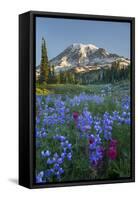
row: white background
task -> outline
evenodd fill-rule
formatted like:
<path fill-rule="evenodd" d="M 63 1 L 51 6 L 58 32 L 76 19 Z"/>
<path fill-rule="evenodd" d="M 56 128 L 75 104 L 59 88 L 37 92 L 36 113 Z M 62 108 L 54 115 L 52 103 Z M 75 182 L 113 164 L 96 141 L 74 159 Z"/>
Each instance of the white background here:
<path fill-rule="evenodd" d="M 54 199 L 58 200 L 67 199 L 93 199 L 100 200 L 98 199 L 106 200 L 110 199 L 114 200 L 119 199 L 137 199 L 136 195 L 138 194 L 138 183 L 132 183 L 89 186 L 70 187 L 66 188 L 45 189 L 30 190 L 17 185 L 18 171 L 18 14 L 31 10 L 49 11 L 82 13 L 106 15 L 127 16 L 138 17 L 138 7 L 136 4 L 137 0 L 91 0 L 54 0 L 17 0 L 1 0 L 0 5 L 0 199 L 19 199 L 23 200 L 28 199 L 38 200 L 43 199 Z M 138 149 L 137 136 L 136 138 L 136 157 Z M 137 105 L 136 107 L 136 131 L 137 127 Z M 136 90 L 136 102 L 138 99 L 138 90 Z M 138 32 L 138 25 L 136 19 L 136 32 Z M 136 61 L 136 76 L 138 71 Z M 138 82 L 138 77 L 136 80 L 136 87 Z M 136 43 L 136 49 L 138 47 Z"/>

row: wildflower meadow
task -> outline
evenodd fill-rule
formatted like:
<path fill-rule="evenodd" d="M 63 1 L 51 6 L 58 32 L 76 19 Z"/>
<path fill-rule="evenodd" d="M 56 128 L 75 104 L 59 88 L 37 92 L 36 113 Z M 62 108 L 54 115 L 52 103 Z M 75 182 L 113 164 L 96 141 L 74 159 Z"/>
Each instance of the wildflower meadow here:
<path fill-rule="evenodd" d="M 129 83 L 128 81 L 123 81 L 115 84 L 91 85 L 83 86 L 67 84 L 65 85 L 49 85 L 49 94 L 36 94 L 36 129 L 35 133 L 36 143 L 36 183 L 45 183 L 74 181 L 97 180 L 108 180 L 130 177 L 131 143 L 130 144 L 131 137 L 130 133 L 131 123 L 130 94 Z"/>

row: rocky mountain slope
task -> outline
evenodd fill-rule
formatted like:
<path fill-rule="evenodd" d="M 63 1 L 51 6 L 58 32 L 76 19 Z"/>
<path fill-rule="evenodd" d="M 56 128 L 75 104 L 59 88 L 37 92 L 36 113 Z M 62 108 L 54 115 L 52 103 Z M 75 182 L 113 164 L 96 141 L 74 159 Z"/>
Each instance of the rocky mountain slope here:
<path fill-rule="evenodd" d="M 112 63 L 116 61 L 118 61 L 122 64 L 121 65 L 127 66 L 130 64 L 130 60 L 119 55 L 107 52 L 104 48 L 99 48 L 92 44 L 82 44 L 74 43 L 68 47 L 62 52 L 54 58 L 49 61 L 51 65 L 53 65 L 55 66 L 55 70 L 56 72 L 68 70 L 73 69 L 77 72 L 79 73 L 87 71 L 85 72 L 87 72 L 90 70 L 94 70 L 105 67 L 111 67 Z"/>

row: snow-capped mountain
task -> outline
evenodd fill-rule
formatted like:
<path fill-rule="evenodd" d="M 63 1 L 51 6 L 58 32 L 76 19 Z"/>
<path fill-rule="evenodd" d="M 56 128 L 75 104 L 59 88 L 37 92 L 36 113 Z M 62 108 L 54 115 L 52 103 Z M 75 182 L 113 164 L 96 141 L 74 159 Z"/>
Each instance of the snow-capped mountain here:
<path fill-rule="evenodd" d="M 123 56 L 119 56 L 119 55 L 107 52 L 104 48 L 99 48 L 96 46 L 92 44 L 86 44 L 74 43 L 68 47 L 62 52 L 54 58 L 50 60 L 50 64 L 54 65 L 57 72 L 59 71 L 63 71 L 68 69 L 77 68 L 82 68 L 87 70 L 88 68 L 92 68 L 96 66 L 99 67 L 110 66 L 113 61 L 119 60 L 123 62 L 127 65 L 129 64 L 129 60 L 124 58 Z"/>

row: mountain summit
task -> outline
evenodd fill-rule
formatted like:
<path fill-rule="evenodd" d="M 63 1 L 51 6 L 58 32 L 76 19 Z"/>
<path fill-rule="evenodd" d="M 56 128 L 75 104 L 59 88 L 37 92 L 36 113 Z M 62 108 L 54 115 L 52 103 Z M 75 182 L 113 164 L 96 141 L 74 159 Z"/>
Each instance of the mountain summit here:
<path fill-rule="evenodd" d="M 92 44 L 88 44 L 74 43 L 68 47 L 62 52 L 58 55 L 52 59 L 50 60 L 50 64 L 54 65 L 56 70 L 63 70 L 66 68 L 70 69 L 76 67 L 87 67 L 98 66 L 103 67 L 101 66 L 109 65 L 118 59 L 120 59 L 124 60 L 124 62 L 128 60 L 123 57 L 116 54 L 110 53 L 103 48 L 100 48 Z"/>
<path fill-rule="evenodd" d="M 89 59 L 90 55 L 94 54 L 99 48 L 94 45 L 90 44 L 87 45 L 78 43 L 74 43 L 68 47 L 62 52 L 57 56 L 50 61 L 50 63 L 54 64 L 56 66 L 69 67 L 74 67 L 78 66 L 83 65 L 83 66 L 88 64 L 89 63 Z"/>

